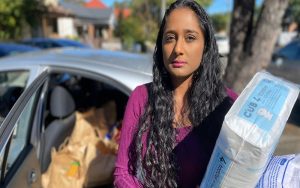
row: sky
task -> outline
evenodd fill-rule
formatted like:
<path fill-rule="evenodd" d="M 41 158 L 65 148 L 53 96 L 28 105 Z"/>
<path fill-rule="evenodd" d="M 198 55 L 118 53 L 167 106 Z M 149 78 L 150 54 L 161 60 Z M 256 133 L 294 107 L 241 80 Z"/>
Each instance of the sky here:
<path fill-rule="evenodd" d="M 213 2 L 209 8 L 208 6 L 207 12 L 210 14 L 221 13 L 231 11 L 233 8 L 233 0 L 212 0 Z M 257 5 L 260 5 L 261 4 L 263 0 L 256 0 Z"/>
<path fill-rule="evenodd" d="M 233 0 L 212 0 L 213 2 L 209 8 L 208 6 L 207 12 L 210 14 L 221 13 L 231 11 L 233 7 Z M 108 6 L 112 6 L 115 1 L 124 1 L 122 0 L 102 0 L 102 2 L 106 4 Z M 263 0 L 256 0 L 257 4 L 261 4 Z M 85 0 L 87 1 L 89 0 Z"/>

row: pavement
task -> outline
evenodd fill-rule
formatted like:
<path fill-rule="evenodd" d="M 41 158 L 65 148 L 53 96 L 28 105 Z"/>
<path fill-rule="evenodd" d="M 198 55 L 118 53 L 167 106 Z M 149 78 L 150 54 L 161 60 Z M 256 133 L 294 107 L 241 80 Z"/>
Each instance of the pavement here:
<path fill-rule="evenodd" d="M 300 101 L 298 98 L 298 100 L 294 106 L 288 121 L 275 151 L 273 155 L 283 155 L 295 153 L 300 153 Z"/>

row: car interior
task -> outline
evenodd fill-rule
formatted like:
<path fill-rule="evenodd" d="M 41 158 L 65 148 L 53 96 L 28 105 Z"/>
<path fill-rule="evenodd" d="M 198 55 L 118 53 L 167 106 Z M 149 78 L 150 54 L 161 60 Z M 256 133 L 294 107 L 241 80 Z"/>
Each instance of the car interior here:
<path fill-rule="evenodd" d="M 96 79 L 90 78 L 76 74 L 64 72 L 50 74 L 44 94 L 43 100 L 39 99 L 37 103 L 41 102 L 43 107 L 35 109 L 37 115 L 40 110 L 42 114 L 42 125 L 41 125 L 39 138 L 32 138 L 37 136 L 33 133 L 36 125 L 40 125 L 40 123 L 33 123 L 31 130 L 30 140 L 37 140 L 37 145 L 33 144 L 35 155 L 31 152 L 23 159 L 12 179 L 9 187 L 13 187 L 20 186 L 21 182 L 25 182 L 24 177 L 28 177 L 28 172 L 22 172 L 26 169 L 31 169 L 33 170 L 29 176 L 30 181 L 41 182 L 43 174 L 48 173 L 50 167 L 52 162 L 53 148 L 58 151 L 62 145 L 66 144 L 66 140 L 72 136 L 77 119 L 78 112 L 83 114 L 91 109 L 102 109 L 109 101 L 113 101 L 115 105 L 113 108 L 105 108 L 105 115 L 115 114 L 114 122 L 110 122 L 116 129 L 120 130 L 123 115 L 128 98 L 128 96 L 114 86 L 100 81 Z M 112 172 L 110 181 L 103 184 L 92 184 L 92 186 L 85 185 L 84 187 L 113 187 Z M 12 88 L 11 93 L 15 93 L 17 97 L 21 94 L 24 88 Z M 39 164 L 35 163 L 33 158 L 37 158 Z M 97 169 L 98 173 L 105 170 L 106 169 Z M 7 164 L 7 166 L 16 166 L 16 164 Z M 14 101 L 7 100 L 7 102 L 15 103 L 15 98 Z M 41 168 L 37 170 L 39 173 L 35 172 L 34 168 Z M 97 166 L 95 162 L 90 165 Z M 111 127 L 108 126 L 108 132 Z M 5 98 L 4 94 L 1 98 Z M 89 174 L 89 176 L 93 176 L 93 174 Z M 40 179 L 35 180 L 36 177 Z M 111 165 L 109 168 L 113 168 Z"/>
<path fill-rule="evenodd" d="M 116 114 L 115 124 L 120 128 L 123 115 L 128 98 L 128 96 L 124 94 L 116 88 L 102 82 L 77 75 L 73 75 L 68 73 L 58 73 L 51 75 L 48 87 L 46 106 L 44 114 L 44 131 L 41 144 L 41 154 L 40 158 L 41 162 L 41 173 L 45 173 L 47 170 L 51 162 L 51 150 L 53 147 L 58 150 L 60 146 L 65 140 L 65 139 L 71 135 L 76 123 L 76 112 L 83 113 L 92 108 L 101 108 L 107 101 L 114 101 L 117 107 L 113 109 L 116 112 L 105 112 Z"/>

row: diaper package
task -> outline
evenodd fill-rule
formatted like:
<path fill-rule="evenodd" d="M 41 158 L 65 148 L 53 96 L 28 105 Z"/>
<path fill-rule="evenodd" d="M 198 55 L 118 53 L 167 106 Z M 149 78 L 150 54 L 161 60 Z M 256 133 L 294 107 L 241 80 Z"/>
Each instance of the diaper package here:
<path fill-rule="evenodd" d="M 265 170 L 256 187 L 257 188 L 280 188 L 284 187 L 293 188 L 299 188 L 300 186 L 300 154 L 294 155 L 296 154 L 292 154 L 290 155 L 278 156 L 272 157 Z"/>
<path fill-rule="evenodd" d="M 201 188 L 235 187 L 240 188 L 252 188 L 256 186 L 265 169 L 267 164 L 271 157 L 276 147 L 295 102 L 299 94 L 299 89 L 296 85 L 276 77 L 266 72 L 258 72 L 245 88 L 226 115 L 209 163 L 204 177 L 201 184 Z"/>

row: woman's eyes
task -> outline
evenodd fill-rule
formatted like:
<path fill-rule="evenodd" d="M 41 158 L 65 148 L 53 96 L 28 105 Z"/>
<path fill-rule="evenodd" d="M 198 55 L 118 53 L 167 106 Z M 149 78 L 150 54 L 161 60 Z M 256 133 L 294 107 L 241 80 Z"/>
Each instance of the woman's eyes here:
<path fill-rule="evenodd" d="M 176 40 L 176 37 L 173 35 L 168 35 L 166 36 L 165 37 L 165 42 L 168 42 L 166 43 L 171 42 L 173 42 L 171 41 Z M 185 40 L 188 42 L 192 42 L 197 39 L 196 38 L 194 35 L 187 35 L 186 37 L 185 35 Z"/>
<path fill-rule="evenodd" d="M 167 42 L 171 42 L 174 38 L 175 40 L 175 36 L 171 35 L 167 35 L 165 38 L 166 43 Z"/>
<path fill-rule="evenodd" d="M 186 39 L 187 42 L 191 42 L 197 39 L 196 38 L 196 37 L 192 35 L 188 35 L 187 34 Z"/>

